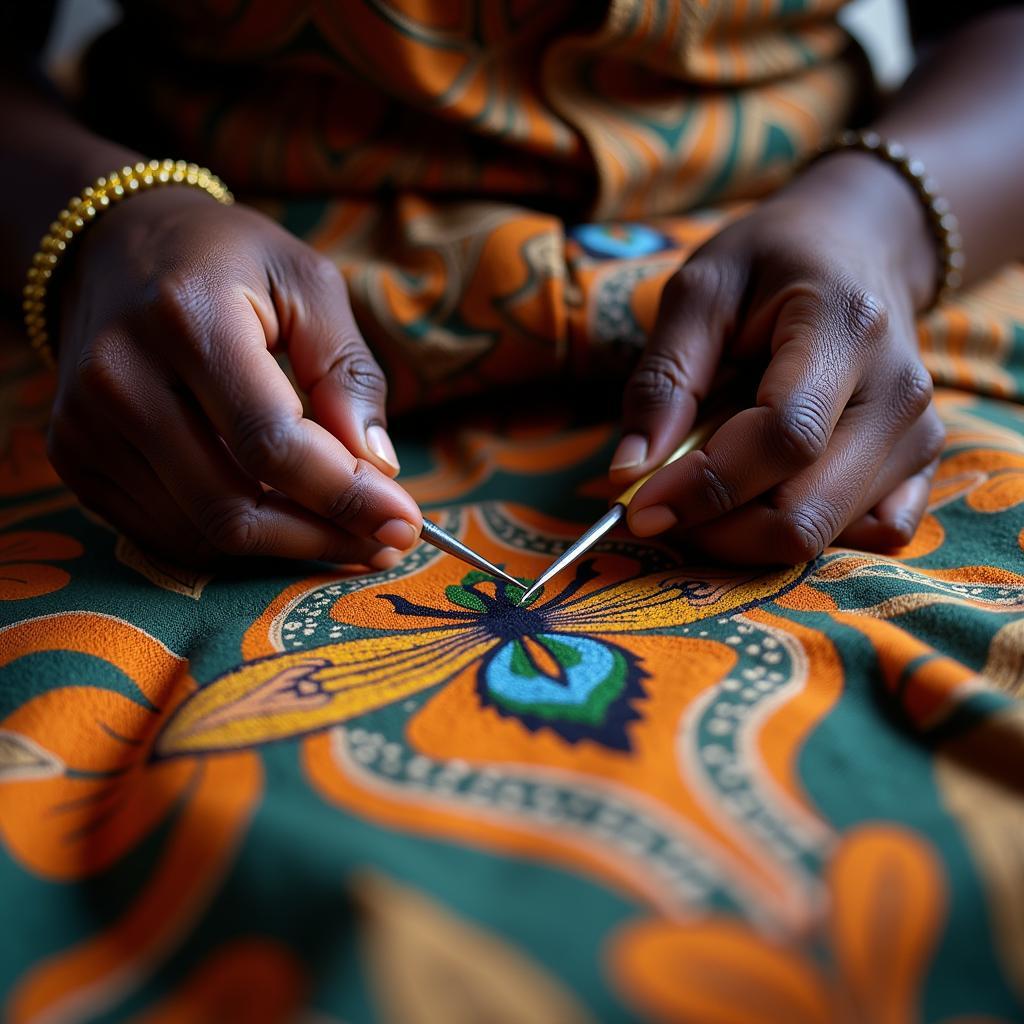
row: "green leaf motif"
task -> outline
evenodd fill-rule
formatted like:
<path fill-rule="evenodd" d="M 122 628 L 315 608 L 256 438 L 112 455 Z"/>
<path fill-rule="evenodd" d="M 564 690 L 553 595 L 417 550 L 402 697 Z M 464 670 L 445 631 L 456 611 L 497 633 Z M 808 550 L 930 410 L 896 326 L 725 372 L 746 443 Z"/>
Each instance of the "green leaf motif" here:
<path fill-rule="evenodd" d="M 512 656 L 510 666 L 512 672 L 521 677 L 531 678 L 536 677 L 538 673 L 530 658 L 528 656 L 522 644 L 518 639 L 513 642 Z"/>
<path fill-rule="evenodd" d="M 559 665 L 566 671 L 580 665 L 583 657 L 577 650 L 548 636 L 538 636 L 533 639 L 548 650 Z M 532 660 L 524 644 L 518 639 L 512 642 L 512 654 L 509 669 L 516 675 L 526 678 L 535 678 L 544 674 Z"/>
<path fill-rule="evenodd" d="M 445 595 L 450 602 L 463 608 L 481 613 L 485 613 L 487 609 L 483 601 L 474 593 L 463 586 L 455 585 L 448 585 L 445 589 Z"/>
<path fill-rule="evenodd" d="M 576 649 L 549 636 L 538 636 L 538 642 L 548 649 L 559 664 L 566 670 L 578 666 L 583 660 L 582 654 Z"/>
<path fill-rule="evenodd" d="M 485 582 L 495 582 L 495 578 L 491 575 L 480 570 L 472 570 L 462 577 L 460 582 L 462 587 L 468 587 L 476 583 Z"/>

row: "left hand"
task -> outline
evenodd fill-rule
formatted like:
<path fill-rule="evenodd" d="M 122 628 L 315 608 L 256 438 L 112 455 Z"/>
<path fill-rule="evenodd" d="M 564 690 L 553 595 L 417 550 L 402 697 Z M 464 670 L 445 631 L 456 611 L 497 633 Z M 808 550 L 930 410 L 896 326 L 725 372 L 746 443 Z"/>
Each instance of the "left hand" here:
<path fill-rule="evenodd" d="M 923 513 L 944 431 L 932 403 L 932 382 L 918 355 L 913 313 L 929 301 L 936 274 L 934 244 L 912 190 L 891 167 L 865 154 L 841 153 L 820 160 L 784 189 L 729 226 L 695 252 L 666 285 L 655 330 L 625 390 L 623 441 L 612 462 L 612 481 L 625 486 L 662 461 L 687 435 L 723 354 L 737 360 L 770 355 L 754 404 L 725 422 L 703 448 L 662 469 L 638 491 L 628 510 L 632 532 L 645 537 L 671 529 L 715 559 L 742 564 L 799 563 L 814 558 L 837 537 L 851 546 L 887 550 L 909 542 Z"/>

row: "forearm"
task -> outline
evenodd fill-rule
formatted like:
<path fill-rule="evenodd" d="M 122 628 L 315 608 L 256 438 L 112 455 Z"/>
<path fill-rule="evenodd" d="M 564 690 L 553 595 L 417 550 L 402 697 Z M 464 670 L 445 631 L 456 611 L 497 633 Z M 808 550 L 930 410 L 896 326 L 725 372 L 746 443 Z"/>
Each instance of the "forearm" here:
<path fill-rule="evenodd" d="M 42 235 L 66 201 L 97 177 L 140 158 L 135 151 L 93 134 L 53 97 L 26 77 L 0 76 L 0 187 L 8 198 L 0 222 L 0 293 L 8 297 L 18 297 L 27 267 Z"/>
<path fill-rule="evenodd" d="M 1024 134 L 1020 130 L 1020 112 L 1024 104 L 1024 7 L 983 15 L 948 35 L 921 60 L 914 73 L 870 127 L 887 139 L 901 143 L 909 154 L 922 162 L 959 221 L 966 261 L 965 281 L 979 279 L 1007 261 L 1024 256 L 1024 190 L 1020 186 L 1020 169 L 1024 164 Z M 938 250 L 919 197 L 897 170 L 875 155 L 844 148 L 812 164 L 777 195 L 775 202 L 785 204 L 794 216 L 809 208 L 818 209 L 825 222 L 858 223 L 874 242 L 866 256 L 900 287 L 892 301 L 906 301 L 914 311 L 926 309 L 935 297 L 940 267 Z"/>
<path fill-rule="evenodd" d="M 900 141 L 911 155 L 922 161 L 959 220 L 966 260 L 966 280 L 980 278 L 1007 261 L 1024 256 L 1024 190 L 1021 186 L 1021 170 L 1024 166 L 1024 133 L 1021 129 L 1024 104 L 1024 5 L 993 12 L 975 19 L 947 35 L 922 57 L 911 77 L 872 126 L 883 136 Z"/>

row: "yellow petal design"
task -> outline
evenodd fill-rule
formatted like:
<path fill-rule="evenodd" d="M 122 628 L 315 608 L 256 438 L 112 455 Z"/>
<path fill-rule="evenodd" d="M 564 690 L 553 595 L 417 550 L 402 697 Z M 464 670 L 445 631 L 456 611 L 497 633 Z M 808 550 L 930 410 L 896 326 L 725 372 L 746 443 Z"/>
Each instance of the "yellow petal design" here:
<path fill-rule="evenodd" d="M 773 573 L 756 575 L 701 568 L 682 568 L 653 574 L 584 593 L 552 610 L 545 620 L 553 630 L 574 633 L 631 633 L 677 627 L 699 620 L 735 613 L 751 605 L 777 596 L 785 588 L 801 577 L 805 567 L 797 566 Z"/>
<path fill-rule="evenodd" d="M 448 680 L 473 663 L 500 641 L 471 626 L 453 628 L 410 631 L 347 641 L 298 652 L 277 655 L 241 666 L 202 688 L 176 712 L 155 747 L 160 755 L 245 747 L 315 731 L 387 705 Z"/>

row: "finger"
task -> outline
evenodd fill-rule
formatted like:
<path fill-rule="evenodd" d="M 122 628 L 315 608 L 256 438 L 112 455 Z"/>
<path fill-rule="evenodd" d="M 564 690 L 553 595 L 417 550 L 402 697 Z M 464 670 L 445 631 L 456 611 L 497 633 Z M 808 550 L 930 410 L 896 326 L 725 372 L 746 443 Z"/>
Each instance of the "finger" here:
<path fill-rule="evenodd" d="M 130 538 L 143 548 L 181 564 L 196 565 L 208 564 L 217 553 L 183 513 L 175 500 L 140 456 L 114 434 L 106 431 L 96 436 L 97 423 L 94 418 L 92 438 L 103 452 L 105 466 L 117 468 L 119 479 L 94 467 L 81 443 L 85 434 L 80 430 L 74 430 L 75 440 L 69 443 L 66 432 L 60 431 L 50 444 L 50 460 L 61 477 L 75 493 L 82 505 L 100 516 L 119 532 Z"/>
<path fill-rule="evenodd" d="M 746 273 L 738 264 L 697 256 L 684 265 L 668 282 L 663 291 L 656 324 L 647 345 L 626 386 L 623 407 L 623 437 L 611 461 L 610 474 L 615 483 L 628 484 L 664 460 L 692 428 L 699 404 L 707 393 L 738 308 L 746 281 Z"/>
<path fill-rule="evenodd" d="M 289 291 L 289 295 L 296 295 L 287 319 L 289 325 L 288 352 L 300 387 L 309 395 L 314 419 L 340 440 L 351 453 L 370 462 L 391 478 L 398 474 L 399 466 L 394 447 L 386 429 L 386 379 L 362 337 L 354 320 L 344 280 L 333 263 L 325 258 L 303 260 L 303 267 L 295 270 L 301 286 Z"/>
<path fill-rule="evenodd" d="M 216 549 L 228 555 L 246 557 L 272 557 L 369 565 L 378 568 L 389 568 L 398 562 L 400 552 L 375 540 L 355 536 L 303 508 L 278 492 L 265 490 L 235 464 L 201 416 L 180 401 L 170 401 L 160 418 L 177 424 L 171 444 L 157 444 L 154 434 L 147 434 L 140 444 L 161 480 L 172 486 L 196 527 Z"/>
<path fill-rule="evenodd" d="M 98 472 L 78 481 L 74 488 L 83 506 L 100 516 L 118 533 L 128 538 L 145 551 L 178 565 L 192 567 L 209 567 L 222 557 L 179 511 L 166 491 L 153 475 L 150 480 L 140 477 L 133 480 L 129 489 L 110 477 Z"/>
<path fill-rule="evenodd" d="M 206 282 L 189 279 L 188 283 L 164 282 L 164 309 L 171 327 L 182 342 L 170 348 L 175 367 L 240 465 L 255 479 L 266 483 L 291 500 L 358 537 L 374 539 L 384 545 L 406 550 L 416 542 L 423 518 L 409 494 L 369 462 L 350 453 L 340 441 L 319 424 L 303 417 L 300 399 L 268 348 L 261 320 L 245 295 L 210 294 Z"/>
<path fill-rule="evenodd" d="M 905 480 L 886 496 L 871 510 L 844 529 L 837 539 L 840 544 L 858 549 L 883 552 L 897 549 L 909 544 L 915 535 L 926 508 L 934 475 L 939 461 L 935 460 L 923 470 Z"/>
<path fill-rule="evenodd" d="M 863 374 L 866 352 L 881 341 L 889 327 L 878 307 L 863 300 L 858 303 L 837 292 L 825 300 L 802 290 L 781 303 L 772 336 L 773 356 L 759 386 L 755 406 L 739 412 L 720 427 L 707 444 L 660 471 L 638 491 L 629 508 L 629 526 L 638 536 L 648 536 L 673 526 L 691 527 L 727 514 L 812 465 L 825 454 L 834 430 Z"/>
<path fill-rule="evenodd" d="M 78 399 L 86 412 L 81 422 L 107 421 L 110 429 L 128 438 L 193 525 L 211 546 L 226 555 L 310 559 L 388 567 L 397 561 L 397 554 L 379 541 L 357 537 L 308 511 L 279 493 L 266 491 L 236 463 L 201 412 L 154 375 L 154 367 L 141 364 L 138 352 L 127 342 L 106 358 L 94 356 L 79 376 L 83 390 Z M 81 432 L 87 437 L 95 433 L 91 426 Z"/>
<path fill-rule="evenodd" d="M 773 492 L 768 499 L 752 502 L 724 517 L 683 533 L 685 540 L 718 560 L 741 564 L 798 564 L 815 558 L 850 523 L 858 519 L 903 482 L 918 473 L 937 457 L 944 439 L 944 431 L 934 408 L 930 408 L 887 453 L 880 441 L 865 432 L 864 415 L 841 419 L 828 452 L 818 464 Z"/>

